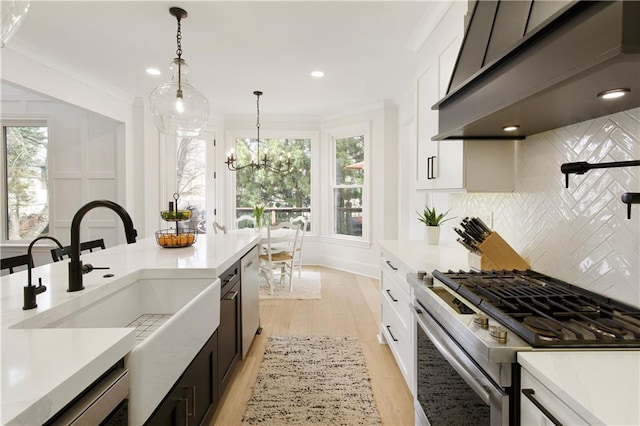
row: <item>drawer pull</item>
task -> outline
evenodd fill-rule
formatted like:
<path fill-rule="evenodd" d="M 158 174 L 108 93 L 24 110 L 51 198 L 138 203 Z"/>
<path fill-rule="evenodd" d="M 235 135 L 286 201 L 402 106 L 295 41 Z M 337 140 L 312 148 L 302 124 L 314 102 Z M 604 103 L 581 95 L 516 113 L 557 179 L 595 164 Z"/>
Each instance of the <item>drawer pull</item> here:
<path fill-rule="evenodd" d="M 394 342 L 396 342 L 399 340 L 396 338 L 395 337 L 391 331 L 391 328 L 388 324 L 386 327 L 388 331 L 389 334 Z"/>
<path fill-rule="evenodd" d="M 189 402 L 188 398 L 178 398 L 177 401 L 184 401 L 185 405 L 185 410 L 184 424 L 187 426 L 189 425 Z"/>
<path fill-rule="evenodd" d="M 387 288 L 386 292 L 390 298 L 393 302 L 398 302 L 398 299 L 395 299 L 392 295 L 389 288 L 388 290 Z"/>
<path fill-rule="evenodd" d="M 233 300 L 238 296 L 238 292 L 236 291 L 231 291 L 225 296 L 224 300 Z"/>
<path fill-rule="evenodd" d="M 190 412 L 188 403 L 186 404 L 187 408 L 187 417 L 191 417 L 195 416 L 196 412 L 196 387 L 197 386 L 193 385 L 188 387 L 184 387 L 184 389 L 192 391 L 191 392 L 191 398 L 187 397 L 187 401 L 191 400 L 192 403 L 191 412 Z"/>
<path fill-rule="evenodd" d="M 223 286 L 236 279 L 237 276 L 238 275 L 234 273 L 223 281 Z"/>
<path fill-rule="evenodd" d="M 533 396 L 535 393 L 533 389 L 522 389 L 522 392 L 525 396 L 528 399 L 556 426 L 562 426 L 562 423 L 557 420 L 537 399 Z"/>
<path fill-rule="evenodd" d="M 397 269 L 398 271 L 398 268 L 393 266 L 389 260 L 386 261 L 386 262 L 392 270 L 396 271 Z"/>

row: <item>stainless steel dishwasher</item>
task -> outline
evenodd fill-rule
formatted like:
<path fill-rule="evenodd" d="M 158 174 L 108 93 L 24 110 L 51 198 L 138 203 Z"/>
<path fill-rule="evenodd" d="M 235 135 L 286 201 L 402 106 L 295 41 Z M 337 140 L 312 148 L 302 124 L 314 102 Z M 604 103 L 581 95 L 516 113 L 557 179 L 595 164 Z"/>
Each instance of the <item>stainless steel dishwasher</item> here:
<path fill-rule="evenodd" d="M 241 260 L 241 306 L 242 328 L 242 359 L 245 358 L 255 335 L 261 332 L 259 313 L 259 282 L 258 269 L 259 257 L 258 259 L 259 249 L 257 245 L 245 255 Z"/>

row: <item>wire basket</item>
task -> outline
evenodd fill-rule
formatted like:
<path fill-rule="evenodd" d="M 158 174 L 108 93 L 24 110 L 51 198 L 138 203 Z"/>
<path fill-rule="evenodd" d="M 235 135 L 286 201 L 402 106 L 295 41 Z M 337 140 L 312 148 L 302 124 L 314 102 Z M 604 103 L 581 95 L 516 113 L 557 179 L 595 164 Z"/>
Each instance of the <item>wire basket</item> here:
<path fill-rule="evenodd" d="M 168 229 L 156 231 L 155 234 L 156 241 L 161 247 L 168 248 L 177 248 L 190 246 L 197 241 L 197 232 L 196 228 L 190 228 L 185 228 L 178 231 L 175 229 Z"/>

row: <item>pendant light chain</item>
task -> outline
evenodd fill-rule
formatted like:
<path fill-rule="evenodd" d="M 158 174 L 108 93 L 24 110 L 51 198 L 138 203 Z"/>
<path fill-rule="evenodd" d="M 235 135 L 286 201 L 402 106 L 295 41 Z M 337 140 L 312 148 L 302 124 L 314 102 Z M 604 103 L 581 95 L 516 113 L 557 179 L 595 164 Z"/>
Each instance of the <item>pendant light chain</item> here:
<path fill-rule="evenodd" d="M 180 17 L 177 17 L 177 37 L 176 35 L 177 43 L 177 47 L 176 54 L 180 60 L 182 52 L 181 43 L 182 38 L 181 29 L 181 21 Z"/>
<path fill-rule="evenodd" d="M 178 83 L 177 98 L 183 99 L 183 94 L 181 86 L 181 65 L 182 61 L 181 59 L 182 51 L 181 42 L 182 38 L 181 29 L 181 20 L 180 16 L 177 16 L 177 33 L 176 37 L 177 43 L 177 47 L 176 54 L 178 58 Z"/>
<path fill-rule="evenodd" d="M 256 101 L 257 107 L 257 120 L 256 124 L 257 130 L 257 136 L 258 142 L 260 139 L 260 104 L 259 106 L 260 100 L 260 96 L 258 93 L 257 98 L 257 103 Z"/>

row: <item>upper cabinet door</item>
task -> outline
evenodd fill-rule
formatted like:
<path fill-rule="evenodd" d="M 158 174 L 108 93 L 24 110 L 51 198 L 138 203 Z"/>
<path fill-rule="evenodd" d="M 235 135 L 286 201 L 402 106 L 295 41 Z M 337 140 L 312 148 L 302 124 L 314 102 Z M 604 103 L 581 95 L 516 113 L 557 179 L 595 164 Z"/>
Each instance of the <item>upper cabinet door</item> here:
<path fill-rule="evenodd" d="M 512 191 L 514 182 L 513 173 L 514 141 L 492 141 L 474 145 L 462 140 L 431 141 L 431 137 L 437 133 L 439 112 L 430 108 L 447 93 L 457 59 L 463 35 L 461 24 L 458 35 L 452 30 L 448 37 L 438 38 L 437 42 L 428 44 L 431 49 L 436 49 L 429 55 L 431 59 L 418 79 L 417 86 L 418 137 L 416 161 L 417 168 L 416 179 L 416 189 L 429 190 L 457 191 L 464 190 L 477 192 Z"/>
<path fill-rule="evenodd" d="M 419 189 L 427 189 L 432 188 L 435 182 L 434 178 L 435 174 L 433 167 L 434 159 L 438 154 L 438 142 L 431 140 L 431 135 L 437 133 L 438 123 L 438 112 L 431 109 L 431 107 L 439 98 L 439 71 L 437 66 L 430 66 L 419 78 L 417 84 L 418 131 L 416 165 L 416 184 Z"/>

